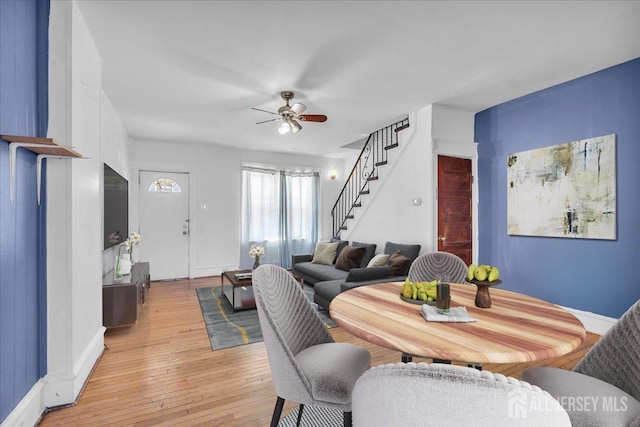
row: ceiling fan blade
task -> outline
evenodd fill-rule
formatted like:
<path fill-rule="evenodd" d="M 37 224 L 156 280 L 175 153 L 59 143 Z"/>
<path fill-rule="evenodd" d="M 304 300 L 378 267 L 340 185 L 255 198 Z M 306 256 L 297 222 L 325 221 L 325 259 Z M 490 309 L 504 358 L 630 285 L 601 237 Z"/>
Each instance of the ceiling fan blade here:
<path fill-rule="evenodd" d="M 300 103 L 296 103 L 290 107 L 290 111 L 291 111 L 297 115 L 303 113 L 301 112 L 305 111 L 307 107 L 304 104 Z"/>
<path fill-rule="evenodd" d="M 280 115 L 277 113 L 273 112 L 257 108 L 253 107 L 251 107 L 251 109 L 259 111 L 264 112 L 275 115 Z"/>
<path fill-rule="evenodd" d="M 321 115 L 307 114 L 305 115 L 299 115 L 297 118 L 302 121 L 317 122 L 324 122 L 328 119 L 326 115 Z"/>
<path fill-rule="evenodd" d="M 278 118 L 276 118 L 262 121 L 255 123 L 257 124 L 261 124 L 269 122 L 278 121 L 283 119 L 280 117 Z"/>

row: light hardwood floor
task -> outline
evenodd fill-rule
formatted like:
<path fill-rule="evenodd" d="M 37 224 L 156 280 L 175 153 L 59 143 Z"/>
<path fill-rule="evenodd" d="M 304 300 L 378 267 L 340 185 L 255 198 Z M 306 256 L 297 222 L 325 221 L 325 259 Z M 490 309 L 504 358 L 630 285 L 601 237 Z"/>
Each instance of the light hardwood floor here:
<path fill-rule="evenodd" d="M 75 406 L 50 411 L 40 422 L 41 426 L 234 426 L 264 426 L 269 424 L 276 397 L 273 387 L 265 348 L 263 342 L 217 351 L 211 350 L 195 290 L 199 287 L 219 286 L 219 277 L 168 282 L 153 282 L 138 324 L 131 327 L 108 330 L 105 335 L 106 349 L 96 366 Z M 400 362 L 400 354 L 357 339 L 339 328 L 330 330 L 337 341 L 355 343 L 366 347 L 372 353 L 372 365 Z M 554 366 L 570 369 L 598 339 L 599 335 L 589 334 L 581 347 L 569 355 L 534 364 L 538 366 Z M 519 378 L 523 370 L 532 364 L 485 364 L 484 369 Z M 294 409 L 295 404 L 287 401 L 283 415 Z"/>

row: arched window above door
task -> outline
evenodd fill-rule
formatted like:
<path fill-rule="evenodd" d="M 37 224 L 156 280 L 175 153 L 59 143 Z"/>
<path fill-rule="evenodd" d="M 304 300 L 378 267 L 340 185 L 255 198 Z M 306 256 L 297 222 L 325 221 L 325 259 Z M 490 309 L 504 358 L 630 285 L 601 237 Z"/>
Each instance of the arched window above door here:
<path fill-rule="evenodd" d="M 181 188 L 177 182 L 170 178 L 158 178 L 152 182 L 148 189 L 149 192 L 159 192 L 178 193 L 182 192 Z"/>

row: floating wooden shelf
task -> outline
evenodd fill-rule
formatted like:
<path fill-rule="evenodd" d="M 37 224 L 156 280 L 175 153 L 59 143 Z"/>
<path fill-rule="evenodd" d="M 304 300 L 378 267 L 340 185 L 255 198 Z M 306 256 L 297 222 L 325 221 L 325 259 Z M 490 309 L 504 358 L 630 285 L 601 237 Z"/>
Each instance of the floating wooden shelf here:
<path fill-rule="evenodd" d="M 26 149 L 38 154 L 53 155 L 63 157 L 82 157 L 82 155 L 70 148 L 62 145 L 54 139 L 50 138 L 30 137 L 24 136 L 2 135 L 2 139 L 3 139 L 12 143 L 33 144 L 35 145 L 23 146 Z"/>
<path fill-rule="evenodd" d="M 10 199 L 13 204 L 14 196 L 16 161 L 17 148 L 24 148 L 37 154 L 37 196 L 38 204 L 40 204 L 41 182 L 41 163 L 43 158 L 82 158 L 81 154 L 70 148 L 62 145 L 53 139 L 48 138 L 7 135 L 1 135 L 2 139 L 10 142 L 9 146 L 10 154 Z"/>

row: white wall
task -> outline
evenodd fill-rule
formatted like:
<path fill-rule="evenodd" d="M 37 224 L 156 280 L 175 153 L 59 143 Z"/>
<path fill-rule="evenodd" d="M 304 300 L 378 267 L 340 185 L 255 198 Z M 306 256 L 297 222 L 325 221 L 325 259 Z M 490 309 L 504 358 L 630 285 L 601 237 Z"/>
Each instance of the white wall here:
<path fill-rule="evenodd" d="M 48 135 L 72 147 L 88 158 L 80 160 L 64 160 L 49 163 L 47 178 L 48 202 L 47 219 L 48 372 L 46 377 L 45 398 L 46 407 L 73 402 L 103 348 L 103 332 L 101 314 L 100 216 L 99 191 L 99 124 L 101 73 L 101 61 L 76 5 L 68 2 L 51 2 L 50 31 L 50 118 Z"/>
<path fill-rule="evenodd" d="M 378 244 L 377 252 L 382 252 L 387 241 L 406 244 L 421 244 L 421 253 L 437 250 L 437 158 L 439 154 L 472 159 L 473 172 L 476 176 L 477 160 L 476 145 L 473 141 L 473 113 L 436 105 L 431 105 L 409 115 L 410 127 L 399 133 L 399 148 L 389 151 L 389 163 L 379 169 L 380 179 L 371 183 L 371 194 L 363 198 L 362 207 L 355 210 L 355 218 L 347 223 L 348 230 L 342 232 L 342 239 Z M 473 196 L 474 202 L 474 259 L 477 245 L 477 184 L 474 184 Z M 412 205 L 412 199 L 421 199 L 421 204 L 417 206 Z"/>
<path fill-rule="evenodd" d="M 129 163 L 129 145 L 127 133 L 115 111 L 109 99 L 103 91 L 101 91 L 100 98 L 100 157 L 101 161 L 107 164 L 126 179 L 131 180 Z"/>
<path fill-rule="evenodd" d="M 71 170 L 71 254 L 71 291 L 72 301 L 70 314 L 72 319 L 71 330 L 73 338 L 71 358 L 74 363 L 73 371 L 84 369 L 83 364 L 96 362 L 88 354 L 95 350 L 91 347 L 98 344 L 102 347 L 103 339 L 101 291 L 101 263 L 99 255 L 102 241 L 100 199 L 100 101 L 102 78 L 102 61 L 77 6 L 73 3 L 72 39 L 71 90 L 72 100 L 71 143 L 86 159 L 67 162 Z M 74 394 L 81 390 L 74 386 Z M 83 381 L 76 385 L 82 387 Z"/>
<path fill-rule="evenodd" d="M 472 112 L 456 109 L 440 105 L 434 104 L 430 106 L 431 108 L 431 128 L 432 126 L 431 136 L 433 140 L 444 139 L 462 144 L 473 142 L 474 138 L 475 114 Z"/>
<path fill-rule="evenodd" d="M 70 353 L 73 339 L 69 317 L 71 309 L 71 215 L 70 210 L 71 172 L 70 159 L 47 162 L 47 277 L 47 372 L 44 391 L 47 395 L 43 400 L 44 406 L 49 406 L 48 402 L 61 402 L 73 399 L 73 385 L 66 381 L 73 378 L 73 360 Z M 51 4 L 50 13 L 49 50 L 49 124 L 48 135 L 67 145 L 72 145 L 71 136 L 71 74 L 68 70 L 71 63 L 71 36 L 72 4 L 65 2 Z M 57 242 L 55 246 L 50 242 Z"/>
<path fill-rule="evenodd" d="M 241 150 L 213 144 L 132 140 L 130 147 L 132 172 L 131 212 L 131 228 L 139 229 L 139 193 L 137 176 L 140 170 L 189 173 L 190 213 L 191 238 L 190 245 L 190 277 L 202 277 L 218 274 L 225 269 L 238 267 L 240 253 L 241 213 L 241 168 L 244 164 L 297 170 L 311 170 L 320 172 L 321 211 L 320 238 L 329 238 L 331 233 L 331 223 L 330 210 L 343 184 L 340 179 L 332 180 L 328 177 L 331 170 L 342 171 L 343 160 L 298 155 Z M 200 209 L 206 203 L 208 210 Z M 143 234 L 141 246 L 145 244 Z"/>
<path fill-rule="evenodd" d="M 81 153 L 85 159 L 50 161 L 47 166 L 47 286 L 48 311 L 47 316 L 48 339 L 47 372 L 44 389 L 44 406 L 49 407 L 72 403 L 76 398 L 103 350 L 102 297 L 102 158 L 106 159 L 124 175 L 128 170 L 126 147 L 128 142 L 123 128 L 102 90 L 102 61 L 76 4 L 68 1 L 51 1 L 49 47 L 49 126 L 48 135 Z"/>

